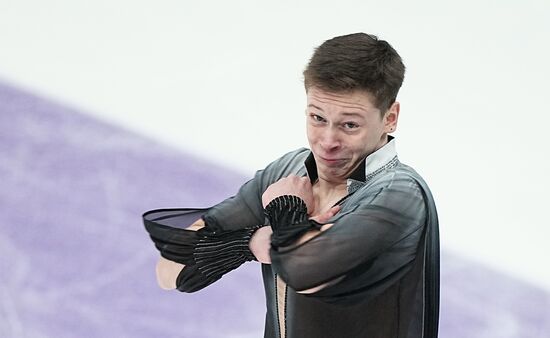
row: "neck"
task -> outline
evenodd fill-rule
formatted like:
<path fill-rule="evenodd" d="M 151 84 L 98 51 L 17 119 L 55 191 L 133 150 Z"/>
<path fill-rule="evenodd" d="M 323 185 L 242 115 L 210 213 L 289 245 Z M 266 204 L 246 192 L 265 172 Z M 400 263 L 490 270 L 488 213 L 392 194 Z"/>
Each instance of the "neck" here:
<path fill-rule="evenodd" d="M 347 180 L 341 181 L 329 181 L 320 177 L 319 177 L 316 183 L 315 184 L 319 190 L 320 191 L 326 193 L 330 193 L 335 191 L 346 190 L 347 186 Z"/>
<path fill-rule="evenodd" d="M 319 178 L 317 182 L 313 185 L 313 192 L 315 203 L 315 214 L 319 214 L 327 211 L 336 203 L 342 198 L 347 195 L 347 182 L 332 182 L 324 180 Z"/>

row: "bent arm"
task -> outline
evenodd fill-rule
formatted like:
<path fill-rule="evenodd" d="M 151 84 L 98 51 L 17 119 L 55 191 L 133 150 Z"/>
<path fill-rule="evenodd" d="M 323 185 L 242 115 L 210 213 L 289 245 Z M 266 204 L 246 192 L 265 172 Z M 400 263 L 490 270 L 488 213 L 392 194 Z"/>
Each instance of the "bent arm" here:
<path fill-rule="evenodd" d="M 300 235 L 294 245 L 272 248 L 271 253 L 272 266 L 285 282 L 295 290 L 321 297 L 336 297 L 358 293 L 367 294 L 375 289 L 379 291 L 382 284 L 388 285 L 402 276 L 409 270 L 415 257 L 424 228 L 426 211 L 421 191 L 416 182 L 409 180 L 402 180 L 380 190 L 352 211 L 335 220 L 333 225 L 325 231 L 318 229 Z"/>
<path fill-rule="evenodd" d="M 287 172 L 296 170 L 301 167 L 302 161 L 295 161 L 296 157 L 303 157 L 308 154 L 305 148 L 287 154 L 256 173 L 255 177 L 243 185 L 236 195 L 208 209 L 163 209 L 151 210 L 143 215 L 144 224 L 161 255 L 156 270 L 157 279 L 160 286 L 165 289 L 177 287 L 180 291 L 193 292 L 208 285 L 218 279 L 225 273 L 236 268 L 245 262 L 255 258 L 264 263 L 268 263 L 269 257 L 269 245 L 270 227 L 260 228 L 265 222 L 260 196 L 263 190 Z M 257 251 L 252 247 L 251 238 L 258 229 L 256 239 L 261 239 L 262 244 Z M 200 253 L 195 250 L 198 246 Z"/>
<path fill-rule="evenodd" d="M 162 257 L 157 265 L 157 279 L 162 288 L 171 289 L 175 287 L 181 292 L 195 292 L 219 280 L 222 276 L 247 262 L 255 259 L 249 248 L 250 239 L 260 225 L 249 226 L 229 231 L 217 230 L 216 227 L 211 227 L 206 218 L 207 212 L 203 209 L 160 209 L 148 212 L 144 216 L 145 226 Z M 194 216 L 195 222 L 189 221 Z M 200 221 L 195 219 L 201 217 Z"/>

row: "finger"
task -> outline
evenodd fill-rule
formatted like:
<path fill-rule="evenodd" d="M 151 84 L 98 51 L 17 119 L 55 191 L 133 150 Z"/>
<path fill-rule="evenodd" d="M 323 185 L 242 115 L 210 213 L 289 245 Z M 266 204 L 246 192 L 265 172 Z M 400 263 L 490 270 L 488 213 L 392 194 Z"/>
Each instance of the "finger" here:
<path fill-rule="evenodd" d="M 315 221 L 319 223 L 323 223 L 327 221 L 331 216 L 326 213 L 325 213 L 312 218 Z"/>
<path fill-rule="evenodd" d="M 341 208 L 339 205 L 333 207 L 324 213 L 314 218 L 313 219 L 318 222 L 321 223 L 328 221 L 328 220 L 339 212 Z"/>
<path fill-rule="evenodd" d="M 327 230 L 335 224 L 332 223 L 330 224 L 326 224 L 321 227 L 320 231 L 322 232 Z"/>
<path fill-rule="evenodd" d="M 326 221 L 335 215 L 339 212 L 341 207 L 339 206 L 335 206 L 323 214 L 319 217 L 324 223 Z"/>
<path fill-rule="evenodd" d="M 333 207 L 326 213 L 328 214 L 328 218 L 332 217 L 338 213 L 341 209 L 341 206 L 339 205 L 337 205 Z"/>

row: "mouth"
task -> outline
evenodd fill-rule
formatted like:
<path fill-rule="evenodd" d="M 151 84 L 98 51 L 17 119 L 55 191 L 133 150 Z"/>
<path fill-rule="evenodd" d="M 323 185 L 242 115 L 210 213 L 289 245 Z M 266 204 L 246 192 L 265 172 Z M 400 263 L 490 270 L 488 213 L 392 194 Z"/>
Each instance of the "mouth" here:
<path fill-rule="evenodd" d="M 344 160 L 345 159 L 337 158 L 327 158 L 320 156 L 319 157 L 319 158 L 321 161 L 322 162 L 326 164 L 326 165 L 333 166 L 337 165 L 343 162 Z"/>

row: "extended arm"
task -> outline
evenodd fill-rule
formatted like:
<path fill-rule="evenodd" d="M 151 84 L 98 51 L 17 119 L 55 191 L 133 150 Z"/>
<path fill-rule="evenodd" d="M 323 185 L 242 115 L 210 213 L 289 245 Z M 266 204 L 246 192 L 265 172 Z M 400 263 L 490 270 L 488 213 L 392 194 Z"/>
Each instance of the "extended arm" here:
<path fill-rule="evenodd" d="M 336 298 L 358 293 L 367 294 L 380 291 L 383 287 L 403 276 L 411 267 L 422 235 L 425 221 L 425 207 L 420 189 L 414 180 L 401 179 L 367 197 L 354 211 L 335 218 L 334 224 L 325 231 L 314 230 L 297 236 L 296 241 L 284 246 L 274 246 L 271 251 L 272 267 L 290 286 L 299 291 L 313 290 L 316 297 Z M 274 238 L 278 231 L 274 225 Z M 311 236 L 305 241 L 304 236 Z"/>

